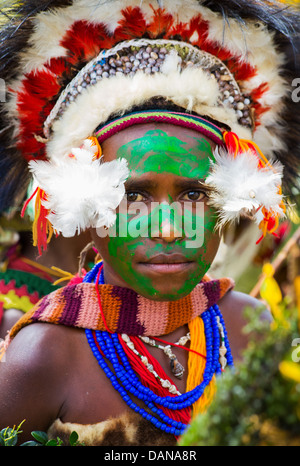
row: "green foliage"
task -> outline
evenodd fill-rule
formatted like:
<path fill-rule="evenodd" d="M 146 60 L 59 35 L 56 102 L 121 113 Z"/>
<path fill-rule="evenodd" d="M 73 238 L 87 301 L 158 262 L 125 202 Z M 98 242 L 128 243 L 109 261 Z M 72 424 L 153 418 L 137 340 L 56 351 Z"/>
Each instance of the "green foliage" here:
<path fill-rule="evenodd" d="M 17 444 L 18 438 L 18 434 L 22 432 L 20 429 L 24 421 L 16 428 L 15 426 L 12 428 L 7 427 L 1 430 L 0 433 L 0 446 L 14 446 Z"/>
<path fill-rule="evenodd" d="M 45 432 L 39 431 L 33 431 L 31 434 L 35 440 L 29 441 L 22 444 L 21 446 L 61 446 L 63 445 L 63 441 L 58 437 L 55 439 L 51 439 L 49 440 L 47 435 Z M 78 440 L 78 436 L 77 432 L 73 431 L 70 435 L 69 440 L 69 446 L 83 446 L 84 444 L 79 442 Z"/>
<path fill-rule="evenodd" d="M 292 311 L 285 309 L 285 325 L 273 324 L 271 330 L 269 324 L 262 320 L 259 312 L 255 315 L 251 309 L 251 319 L 246 329 L 250 333 L 251 339 L 242 361 L 233 372 L 228 371 L 218 380 L 217 397 L 206 413 L 197 417 L 178 443 L 182 446 L 228 446 L 287 445 L 300 445 L 300 384 L 297 378 L 285 378 L 280 371 L 280 364 L 284 361 L 291 362 L 291 367 L 295 367 L 298 378 L 299 363 L 293 363 L 291 358 L 292 350 L 292 342 L 297 336 L 297 327 L 296 310 Z"/>
<path fill-rule="evenodd" d="M 30 440 L 20 445 L 21 446 L 63 446 L 63 441 L 58 437 L 55 439 L 48 439 L 48 435 L 44 432 L 40 431 L 34 431 L 30 433 L 35 440 Z M 0 431 L 0 446 L 17 446 L 18 440 L 18 435 L 23 432 L 20 430 L 21 426 L 24 422 L 23 421 L 17 428 L 13 427 L 13 428 L 6 427 Z M 78 436 L 77 432 L 73 431 L 70 435 L 69 440 L 69 446 L 84 446 L 84 444 L 78 441 Z"/>
<path fill-rule="evenodd" d="M 31 433 L 32 437 L 36 440 L 31 440 L 24 443 L 20 446 L 60 446 L 63 444 L 62 440 L 58 438 L 56 439 L 51 439 L 49 440 L 47 435 L 45 432 L 39 431 L 34 431 Z"/>

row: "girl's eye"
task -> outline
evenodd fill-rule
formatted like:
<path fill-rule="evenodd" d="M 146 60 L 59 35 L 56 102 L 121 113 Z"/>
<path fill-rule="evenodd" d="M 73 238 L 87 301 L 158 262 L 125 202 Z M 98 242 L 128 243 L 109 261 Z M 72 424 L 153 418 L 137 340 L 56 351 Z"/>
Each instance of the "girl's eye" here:
<path fill-rule="evenodd" d="M 130 192 L 126 194 L 128 202 L 140 202 L 144 200 L 144 196 L 143 198 L 142 194 L 134 192 Z"/>
<path fill-rule="evenodd" d="M 206 195 L 204 192 L 200 191 L 190 191 L 183 196 L 185 200 L 196 201 L 198 201 L 203 199 L 207 196 Z"/>

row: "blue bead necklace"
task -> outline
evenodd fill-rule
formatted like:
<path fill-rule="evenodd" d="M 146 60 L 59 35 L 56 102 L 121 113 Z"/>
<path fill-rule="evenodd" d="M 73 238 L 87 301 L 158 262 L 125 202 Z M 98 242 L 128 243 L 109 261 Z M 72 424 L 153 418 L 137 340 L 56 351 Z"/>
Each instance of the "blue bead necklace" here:
<path fill-rule="evenodd" d="M 181 395 L 160 397 L 149 388 L 143 385 L 134 371 L 122 346 L 119 341 L 118 335 L 104 331 L 97 331 L 85 330 L 87 339 L 91 349 L 98 363 L 115 388 L 129 407 L 163 431 L 178 436 L 182 434 L 186 428 L 187 424 L 177 421 L 166 415 L 160 407 L 172 410 L 180 410 L 191 407 L 202 395 L 214 375 L 221 373 L 221 365 L 219 361 L 220 335 L 217 316 L 223 327 L 225 344 L 227 351 L 226 356 L 228 365 L 232 367 L 233 361 L 223 318 L 217 305 L 214 305 L 201 314 L 204 325 L 204 330 L 206 342 L 206 364 L 202 382 L 192 390 Z M 95 282 L 99 268 L 99 263 L 84 277 L 84 282 L 90 283 Z M 147 410 L 139 406 L 131 399 L 130 395 L 134 396 L 145 403 Z M 104 284 L 103 269 L 98 280 L 100 284 Z M 108 365 L 106 360 L 112 364 L 112 370 Z"/>

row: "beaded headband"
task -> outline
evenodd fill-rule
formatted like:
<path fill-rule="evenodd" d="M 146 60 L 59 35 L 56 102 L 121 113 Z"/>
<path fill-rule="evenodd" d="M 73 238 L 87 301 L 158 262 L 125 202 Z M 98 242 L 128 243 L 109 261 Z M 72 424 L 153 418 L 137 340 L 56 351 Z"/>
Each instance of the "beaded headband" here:
<path fill-rule="evenodd" d="M 197 131 L 203 134 L 219 145 L 224 145 L 222 130 L 212 123 L 200 117 L 183 113 L 166 111 L 150 110 L 151 111 L 135 112 L 112 120 L 98 129 L 94 133 L 100 144 L 105 140 L 119 132 L 134 125 L 152 122 L 162 123 L 166 123 L 182 127 L 185 127 Z"/>

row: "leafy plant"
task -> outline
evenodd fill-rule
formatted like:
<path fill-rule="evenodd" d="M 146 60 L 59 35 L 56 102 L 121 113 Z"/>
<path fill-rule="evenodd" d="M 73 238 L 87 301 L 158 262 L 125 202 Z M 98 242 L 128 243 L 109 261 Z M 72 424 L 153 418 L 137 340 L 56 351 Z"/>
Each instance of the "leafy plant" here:
<path fill-rule="evenodd" d="M 24 421 L 22 421 L 22 423 L 16 428 L 15 426 L 12 428 L 7 427 L 1 430 L 0 433 L 0 446 L 14 446 L 17 444 L 18 438 L 18 434 L 22 432 L 20 429 Z"/>
<path fill-rule="evenodd" d="M 40 431 L 32 431 L 31 434 L 34 440 L 30 440 L 26 442 L 21 444 L 20 446 L 63 446 L 63 441 L 58 437 L 55 439 L 49 439 L 47 433 Z M 12 428 L 8 427 L 4 428 L 0 431 L 0 446 L 17 446 L 18 440 L 18 435 L 22 432 L 21 427 L 25 420 L 16 428 L 15 426 Z M 69 440 L 69 446 L 84 446 L 84 444 L 78 441 L 78 436 L 77 432 L 73 431 L 70 435 Z"/>
<path fill-rule="evenodd" d="M 258 338 L 252 337 L 242 361 L 235 369 L 233 373 L 229 371 L 219 379 L 217 393 L 215 400 L 206 413 L 197 417 L 179 441 L 180 446 L 221 446 L 300 445 L 300 395 L 299 364 L 292 359 L 292 343 L 298 335 L 297 324 L 297 309 L 290 310 L 285 307 L 281 324 L 276 323 L 271 327 L 260 319 L 260 312 L 251 311 L 251 320 L 248 313 L 249 323 L 246 330 L 252 335 L 257 334 Z"/>
<path fill-rule="evenodd" d="M 39 431 L 33 431 L 31 434 L 35 440 L 31 440 L 24 443 L 20 446 L 61 446 L 63 445 L 63 441 L 58 437 L 55 439 L 51 439 L 49 440 L 47 435 L 45 432 Z M 82 446 L 83 444 L 78 441 L 78 436 L 77 432 L 73 431 L 70 435 L 69 440 L 69 445 L 72 446 Z"/>

